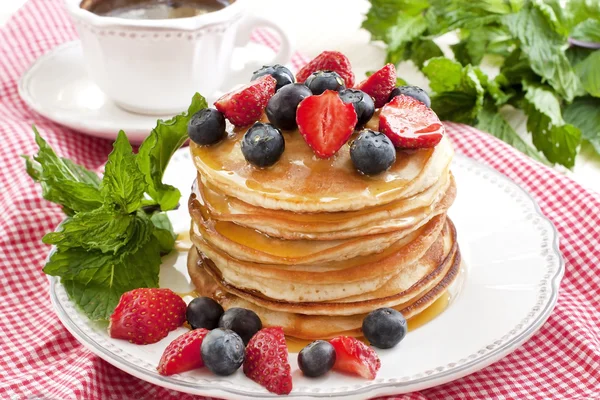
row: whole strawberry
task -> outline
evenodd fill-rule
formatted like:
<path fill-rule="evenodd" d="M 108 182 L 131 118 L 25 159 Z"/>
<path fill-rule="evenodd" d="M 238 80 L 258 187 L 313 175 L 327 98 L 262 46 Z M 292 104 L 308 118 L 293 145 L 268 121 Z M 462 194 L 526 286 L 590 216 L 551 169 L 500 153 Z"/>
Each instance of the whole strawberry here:
<path fill-rule="evenodd" d="M 278 394 L 289 394 L 292 389 L 291 367 L 288 361 L 288 351 L 285 340 L 283 329 L 280 327 L 265 328 L 256 333 L 249 342 L 246 348 L 246 358 L 244 362 L 243 369 L 245 375 L 266 388 L 271 392 Z"/>
<path fill-rule="evenodd" d="M 337 51 L 324 51 L 312 60 L 299 71 L 296 75 L 296 79 L 298 83 L 303 83 L 313 73 L 317 71 L 333 71 L 339 74 L 344 81 L 345 86 L 349 88 L 354 86 L 355 79 L 350 62 L 346 56 Z"/>
<path fill-rule="evenodd" d="M 203 367 L 204 365 L 201 354 L 201 345 L 204 338 L 209 333 L 208 329 L 200 328 L 185 333 L 177 338 L 167 346 L 160 360 L 157 370 L 161 375 L 171 375 Z"/>
<path fill-rule="evenodd" d="M 180 326 L 185 322 L 186 304 L 179 296 L 169 289 L 149 288 L 141 288 L 124 293 L 121 297 L 118 304 L 110 318 L 108 330 L 110 337 L 127 340 L 136 344 L 148 344 L 155 343 L 167 336 L 169 332 Z"/>
<path fill-rule="evenodd" d="M 215 103 L 215 107 L 234 125 L 240 127 L 249 125 L 260 119 L 265 109 L 270 98 L 274 95 L 277 82 L 271 75 L 265 75 L 245 86 L 232 92 L 226 94 L 220 98 Z"/>
<path fill-rule="evenodd" d="M 395 87 L 396 83 L 396 70 L 394 65 L 390 63 L 385 65 L 384 67 L 374 73 L 369 77 L 358 85 L 357 88 L 368 94 L 373 98 L 376 108 L 379 108 L 385 105 L 389 98 L 392 91 Z"/>
<path fill-rule="evenodd" d="M 334 348 L 336 353 L 336 360 L 332 370 L 334 370 L 360 376 L 367 379 L 375 379 L 377 373 L 381 366 L 380 360 L 376 352 L 370 347 L 361 341 L 353 337 L 343 336 L 338 336 L 329 341 Z"/>

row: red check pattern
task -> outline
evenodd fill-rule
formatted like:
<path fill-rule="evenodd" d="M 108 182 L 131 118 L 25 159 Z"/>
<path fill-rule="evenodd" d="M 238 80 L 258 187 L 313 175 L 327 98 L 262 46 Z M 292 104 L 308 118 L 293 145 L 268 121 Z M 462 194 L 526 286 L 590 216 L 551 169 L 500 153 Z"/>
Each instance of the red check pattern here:
<path fill-rule="evenodd" d="M 0 399 L 178 399 L 183 400 L 199 398 L 152 385 L 120 371 L 84 349 L 59 322 L 52 309 L 47 291 L 48 283 L 41 269 L 49 248 L 40 242 L 44 233 L 54 228 L 64 218 L 58 207 L 43 200 L 39 188 L 26 175 L 20 154 L 33 154 L 36 150 L 30 125 L 35 124 L 51 144 L 63 155 L 98 171 L 112 147 L 109 141 L 84 136 L 46 120 L 28 108 L 20 99 L 17 92 L 17 80 L 35 59 L 59 44 L 76 38 L 76 33 L 59 0 L 31 0 L 0 32 L 0 209 L 3 214 L 0 223 Z M 556 309 L 544 327 L 529 341 L 506 358 L 479 372 L 448 384 L 397 398 L 415 400 L 454 399 L 600 399 L 600 197 L 585 190 L 575 182 L 533 161 L 496 139 L 464 125 L 449 123 L 447 129 L 458 151 L 491 166 L 527 189 L 556 226 L 561 236 L 561 250 L 566 260 L 566 271 Z M 278 41 L 263 33 L 256 33 L 254 40 L 275 47 Z M 296 53 L 292 63 L 296 67 L 303 65 L 307 60 Z"/>

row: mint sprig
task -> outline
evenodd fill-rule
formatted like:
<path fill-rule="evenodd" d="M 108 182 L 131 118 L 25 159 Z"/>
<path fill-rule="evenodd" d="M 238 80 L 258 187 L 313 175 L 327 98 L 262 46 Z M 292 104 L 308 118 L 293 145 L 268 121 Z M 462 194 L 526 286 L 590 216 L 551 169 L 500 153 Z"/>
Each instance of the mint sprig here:
<path fill-rule="evenodd" d="M 62 206 L 67 217 L 56 231 L 44 235 L 43 242 L 57 246 L 43 270 L 47 275 L 59 276 L 71 299 L 93 320 L 105 320 L 109 318 L 123 293 L 139 287 L 157 287 L 161 257 L 173 249 L 176 236 L 165 212 L 177 207 L 181 194 L 176 188 L 162 183 L 163 174 L 171 157 L 187 138 L 187 124 L 191 116 L 207 106 L 205 99 L 196 93 L 187 112 L 166 121 L 160 120 L 135 154 L 124 132 L 120 131 L 108 159 L 102 180 L 93 172 L 64 158 L 58 157 L 34 127 L 38 153 L 32 157 L 25 157 L 27 171 L 33 180 L 41 184 L 43 197 Z"/>

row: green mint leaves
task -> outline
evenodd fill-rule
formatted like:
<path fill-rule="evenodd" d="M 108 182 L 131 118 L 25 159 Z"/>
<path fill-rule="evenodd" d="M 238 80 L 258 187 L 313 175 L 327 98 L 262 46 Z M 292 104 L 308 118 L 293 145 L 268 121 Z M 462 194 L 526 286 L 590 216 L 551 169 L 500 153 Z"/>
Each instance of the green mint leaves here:
<path fill-rule="evenodd" d="M 596 107 L 600 98 L 600 51 L 570 45 L 569 39 L 586 43 L 600 42 L 600 3 L 580 0 L 484 0 L 473 2 L 458 0 L 370 0 L 371 6 L 362 26 L 371 33 L 372 39 L 384 41 L 387 49 L 387 61 L 397 63 L 404 60 L 411 60 L 429 80 L 432 93 L 432 107 L 441 118 L 473 125 L 505 141 L 538 161 L 572 168 L 582 140 L 590 142 L 600 155 L 600 107 Z M 533 146 L 517 134 L 504 117 L 512 108 L 520 109 L 525 115 Z M 450 46 L 455 59 L 444 58 L 435 42 L 436 38 L 449 32 L 458 32 L 459 42 Z M 491 77 L 477 67 L 484 59 L 493 60 L 499 67 L 499 74 Z"/>
<path fill-rule="evenodd" d="M 34 128 L 39 151 L 33 158 L 25 157 L 27 173 L 41 185 L 44 198 L 61 205 L 68 216 L 56 231 L 44 235 L 43 242 L 57 246 L 43 270 L 47 274 L 60 277 L 70 297 L 93 320 L 107 320 L 124 292 L 141 287 L 157 287 L 161 255 L 173 250 L 176 236 L 165 212 L 177 207 L 181 194 L 176 188 L 162 183 L 162 176 L 171 157 L 187 138 L 187 123 L 192 115 L 207 105 L 205 99 L 196 93 L 187 113 L 179 115 L 168 121 L 160 121 L 135 154 L 124 132 L 119 133 L 108 158 L 102 180 L 94 173 L 66 159 L 58 157 Z"/>

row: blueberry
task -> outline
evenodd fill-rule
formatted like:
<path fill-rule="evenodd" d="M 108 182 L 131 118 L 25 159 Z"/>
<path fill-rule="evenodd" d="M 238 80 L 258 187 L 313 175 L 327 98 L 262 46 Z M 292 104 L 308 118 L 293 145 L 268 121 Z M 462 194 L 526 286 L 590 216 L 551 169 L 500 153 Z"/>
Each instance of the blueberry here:
<path fill-rule="evenodd" d="M 186 312 L 186 318 L 192 329 L 204 328 L 210 330 L 214 329 L 218 326 L 218 322 L 224 311 L 221 305 L 212 299 L 207 297 L 197 297 L 188 304 Z"/>
<path fill-rule="evenodd" d="M 366 175 L 375 175 L 388 169 L 396 161 L 396 150 L 389 138 L 382 133 L 369 130 L 363 130 L 355 140 L 351 143 L 350 150 L 350 155 L 355 168 L 360 172 Z"/>
<path fill-rule="evenodd" d="M 362 328 L 363 333 L 372 346 L 384 349 L 391 348 L 398 344 L 405 336 L 407 332 L 407 322 L 401 313 L 394 309 L 390 308 L 380 308 L 369 313 L 363 321 Z"/>
<path fill-rule="evenodd" d="M 226 127 L 224 115 L 218 110 L 210 108 L 206 108 L 199 111 L 190 118 L 187 128 L 188 135 L 192 141 L 199 145 L 208 145 L 215 144 L 222 140 L 226 135 Z"/>
<path fill-rule="evenodd" d="M 357 127 L 363 126 L 365 124 L 370 120 L 374 113 L 375 109 L 374 103 L 372 98 L 364 92 L 359 89 L 348 89 L 340 90 L 340 97 L 344 103 L 351 103 L 354 107 L 358 118 Z"/>
<path fill-rule="evenodd" d="M 203 340 L 201 346 L 201 355 L 206 367 L 215 374 L 221 376 L 227 376 L 233 374 L 243 363 L 245 356 L 245 346 L 240 336 L 231 330 L 218 328 L 209 332 Z"/>
<path fill-rule="evenodd" d="M 265 123 L 257 122 L 245 133 L 241 143 L 241 150 L 246 160 L 251 163 L 259 167 L 267 167 L 276 163 L 281 156 L 285 148 L 285 142 L 283 136 L 279 130 L 271 124 Z"/>
<path fill-rule="evenodd" d="M 273 76 L 277 82 L 276 87 L 276 91 L 287 85 L 295 82 L 295 78 L 291 71 L 287 68 L 278 64 L 271 66 L 264 66 L 253 73 L 251 80 L 255 80 L 262 76 L 267 75 L 267 74 Z"/>
<path fill-rule="evenodd" d="M 244 344 L 248 344 L 249 340 L 263 327 L 260 319 L 257 314 L 250 310 L 242 308 L 230 308 L 222 315 L 219 321 L 219 328 L 229 329 L 237 333 L 243 340 Z"/>
<path fill-rule="evenodd" d="M 331 71 L 317 71 L 313 73 L 306 79 L 305 84 L 311 91 L 314 95 L 318 95 L 322 94 L 326 90 L 330 90 L 339 91 L 345 88 L 345 84 L 344 81 L 338 73 Z"/>
<path fill-rule="evenodd" d="M 289 130 L 296 128 L 296 112 L 298 105 L 303 99 L 312 95 L 312 92 L 303 84 L 290 84 L 278 91 L 269 101 L 266 108 L 266 113 L 269 120 L 273 125 L 280 129 Z"/>
<path fill-rule="evenodd" d="M 401 94 L 412 97 L 417 100 L 423 102 L 427 107 L 431 107 L 431 101 L 427 93 L 422 89 L 416 86 L 400 86 L 393 89 L 391 93 L 388 101 L 390 101 L 395 97 Z"/>
<path fill-rule="evenodd" d="M 321 340 L 316 340 L 304 347 L 298 355 L 298 364 L 304 375 L 310 377 L 317 377 L 322 375 L 329 371 L 333 366 L 336 360 L 336 353 L 334 347 L 329 342 Z"/>

